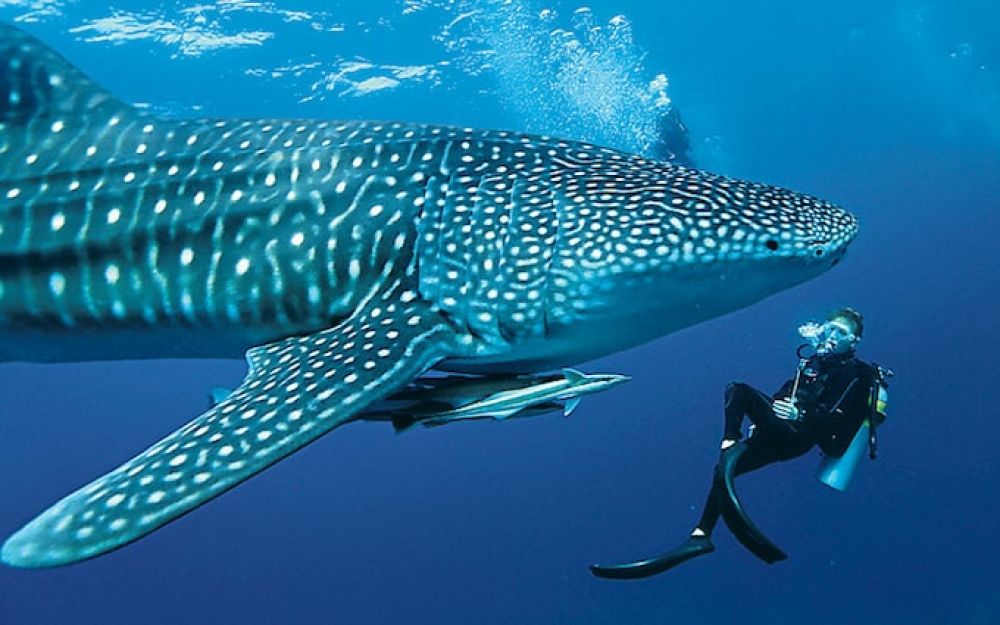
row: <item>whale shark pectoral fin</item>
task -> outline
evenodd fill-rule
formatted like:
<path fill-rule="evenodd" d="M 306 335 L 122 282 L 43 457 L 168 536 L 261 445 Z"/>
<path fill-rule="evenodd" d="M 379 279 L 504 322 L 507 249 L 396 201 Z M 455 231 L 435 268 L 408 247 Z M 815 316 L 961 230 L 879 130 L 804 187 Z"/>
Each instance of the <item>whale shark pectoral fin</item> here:
<path fill-rule="evenodd" d="M 121 466 L 59 501 L 8 539 L 0 552 L 0 560 L 11 566 L 31 568 L 64 565 L 96 556 L 138 539 L 231 488 L 336 427 L 350 421 L 367 406 L 400 389 L 454 350 L 456 335 L 441 315 L 421 300 L 407 302 L 394 295 L 377 296 L 336 327 L 305 336 L 289 338 L 248 351 L 249 372 L 242 384 L 220 403 Z"/>

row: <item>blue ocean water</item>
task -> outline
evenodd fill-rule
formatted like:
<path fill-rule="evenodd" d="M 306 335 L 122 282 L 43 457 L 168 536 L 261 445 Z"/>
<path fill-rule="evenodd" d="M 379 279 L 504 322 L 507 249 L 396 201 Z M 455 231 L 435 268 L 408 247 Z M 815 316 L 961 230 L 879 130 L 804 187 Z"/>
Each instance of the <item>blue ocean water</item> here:
<path fill-rule="evenodd" d="M 627 373 L 631 383 L 586 399 L 569 420 L 552 415 L 503 423 L 461 424 L 397 435 L 378 423 L 346 426 L 192 514 L 126 548 L 84 564 L 48 571 L 0 570 L 0 624 L 269 623 L 632 623 L 991 624 L 1000 622 L 1000 545 L 992 533 L 1000 520 L 996 349 L 1000 341 L 1000 41 L 995 34 L 1000 8 L 988 0 L 864 2 L 593 2 L 463 1 L 101 3 L 66 0 L 0 0 L 0 19 L 33 32 L 123 99 L 175 116 L 393 119 L 547 132 L 635 151 L 650 151 L 664 107 L 673 106 L 685 117 L 698 166 L 826 197 L 858 214 L 863 229 L 844 262 L 820 278 L 734 313 L 584 366 L 585 370 Z M 742 495 L 755 518 L 792 556 L 786 562 L 764 566 L 720 528 L 716 553 L 646 582 L 618 583 L 594 579 L 585 565 L 635 558 L 671 546 L 688 533 L 705 497 L 721 431 L 722 388 L 736 378 L 770 390 L 794 372 L 795 326 L 843 303 L 865 312 L 867 328 L 860 355 L 896 370 L 878 461 L 865 464 L 849 493 L 834 493 L 814 480 L 814 454 L 743 478 Z M 171 361 L 47 365 L 3 364 L 0 380 L 0 535 L 7 536 L 54 500 L 116 465 L 205 409 L 208 387 L 237 384 L 246 369 L 240 361 Z"/>

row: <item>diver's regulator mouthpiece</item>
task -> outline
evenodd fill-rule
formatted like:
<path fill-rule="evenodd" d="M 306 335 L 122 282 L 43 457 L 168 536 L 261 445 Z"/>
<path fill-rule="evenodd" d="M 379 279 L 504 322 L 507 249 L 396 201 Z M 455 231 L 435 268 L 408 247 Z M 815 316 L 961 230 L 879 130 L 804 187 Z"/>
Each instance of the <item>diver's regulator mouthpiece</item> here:
<path fill-rule="evenodd" d="M 822 323 L 811 321 L 800 326 L 798 330 L 799 335 L 807 341 L 807 346 L 812 348 L 820 355 L 831 353 L 843 353 L 852 349 L 859 339 L 850 328 L 836 319 Z M 799 348 L 800 356 L 804 346 Z"/>
<path fill-rule="evenodd" d="M 809 357 L 805 355 L 806 351 L 810 349 L 818 353 L 822 344 L 824 343 L 824 324 L 819 323 L 814 321 L 810 321 L 798 327 L 798 333 L 806 342 L 798 347 L 796 352 L 801 361 L 805 360 Z"/>
<path fill-rule="evenodd" d="M 812 343 L 818 342 L 819 338 L 824 333 L 824 325 L 814 321 L 810 321 L 798 327 L 798 332 L 801 337 Z"/>

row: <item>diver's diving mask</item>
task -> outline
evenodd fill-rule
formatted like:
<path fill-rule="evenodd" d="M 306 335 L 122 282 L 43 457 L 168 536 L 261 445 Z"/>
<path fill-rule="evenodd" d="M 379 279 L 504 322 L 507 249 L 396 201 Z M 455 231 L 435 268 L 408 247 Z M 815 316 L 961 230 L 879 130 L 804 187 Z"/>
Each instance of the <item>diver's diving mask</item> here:
<path fill-rule="evenodd" d="M 857 343 L 860 339 L 854 333 L 849 324 L 840 319 L 835 318 L 824 323 L 809 322 L 799 327 L 798 332 L 815 351 L 818 355 L 823 356 L 830 354 L 841 354 L 849 352 Z"/>

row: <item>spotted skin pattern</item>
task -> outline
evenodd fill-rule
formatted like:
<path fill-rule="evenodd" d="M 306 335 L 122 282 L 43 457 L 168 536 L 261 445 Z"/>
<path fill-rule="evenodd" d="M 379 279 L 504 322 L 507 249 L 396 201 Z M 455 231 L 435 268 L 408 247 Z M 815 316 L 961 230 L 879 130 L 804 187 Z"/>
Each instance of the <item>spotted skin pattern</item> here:
<path fill-rule="evenodd" d="M 290 338 L 248 351 L 249 373 L 243 384 L 219 404 L 115 470 L 61 500 L 22 529 L 3 546 L 3 560 L 12 565 L 37 567 L 52 566 L 85 559 L 131 542 L 255 474 L 347 420 L 396 386 L 395 380 L 415 378 L 444 353 L 453 334 L 442 318 L 417 299 L 404 304 L 398 292 L 388 291 L 365 305 L 350 321 L 312 335 Z"/>
<path fill-rule="evenodd" d="M 765 185 L 731 179 L 576 142 L 516 133 L 397 123 L 276 120 L 165 120 L 127 106 L 100 88 L 52 50 L 16 28 L 0 25 L 0 360 L 64 361 L 164 357 L 247 357 L 251 368 L 241 387 L 205 413 L 124 465 L 60 501 L 8 539 L 0 555 L 5 564 L 26 567 L 54 566 L 86 559 L 131 542 L 232 487 L 395 392 L 431 368 L 480 372 L 542 371 L 605 355 L 742 307 L 818 275 L 840 260 L 858 227 L 852 215 L 822 200 Z"/>

